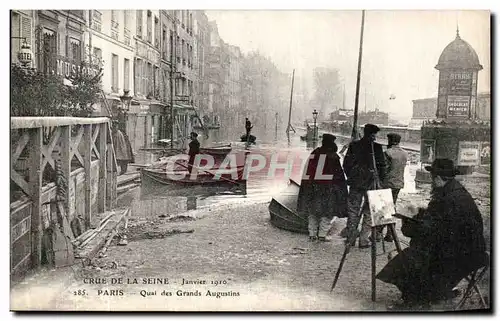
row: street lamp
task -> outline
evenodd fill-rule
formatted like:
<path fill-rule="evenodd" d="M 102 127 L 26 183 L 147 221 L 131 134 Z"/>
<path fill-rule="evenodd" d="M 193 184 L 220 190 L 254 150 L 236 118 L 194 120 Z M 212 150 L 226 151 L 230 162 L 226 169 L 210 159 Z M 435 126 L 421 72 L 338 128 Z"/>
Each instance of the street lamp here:
<path fill-rule="evenodd" d="M 314 125 L 314 129 L 313 134 L 314 132 L 313 140 L 316 141 L 317 139 L 317 127 L 316 125 L 318 113 L 316 109 L 315 108 L 313 112 L 312 115 L 313 113 Z"/>
<path fill-rule="evenodd" d="M 129 90 L 124 90 L 124 95 L 120 96 L 120 99 L 123 104 L 124 108 L 123 109 L 127 111 L 131 110 L 130 109 L 130 106 L 132 98 L 133 97 L 129 95 Z"/>
<path fill-rule="evenodd" d="M 30 65 L 32 62 L 33 58 L 33 54 L 31 48 L 31 47 L 28 43 L 26 38 L 24 37 L 11 37 L 11 39 L 23 39 L 23 44 L 22 42 L 21 48 L 17 55 L 19 63 L 20 63 L 22 67 L 27 69 Z"/>

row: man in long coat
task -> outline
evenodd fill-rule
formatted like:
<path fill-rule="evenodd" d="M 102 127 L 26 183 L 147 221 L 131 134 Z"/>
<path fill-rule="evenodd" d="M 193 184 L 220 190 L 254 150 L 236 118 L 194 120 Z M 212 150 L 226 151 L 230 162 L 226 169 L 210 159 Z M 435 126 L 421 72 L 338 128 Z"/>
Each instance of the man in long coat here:
<path fill-rule="evenodd" d="M 453 294 L 453 288 L 466 276 L 471 272 L 487 264 L 488 260 L 483 232 L 483 222 L 481 214 L 468 191 L 454 178 L 456 173 L 453 162 L 448 159 L 436 159 L 431 166 L 425 168 L 432 173 L 432 194 L 427 209 L 420 209 L 418 214 L 412 220 L 403 218 L 402 233 L 411 238 L 409 247 L 393 259 L 378 273 L 377 278 L 384 282 L 396 285 L 402 293 L 402 298 L 405 305 L 423 304 L 449 297 Z"/>
<path fill-rule="evenodd" d="M 125 133 L 119 126 L 120 125 L 118 121 L 113 121 L 112 128 L 113 141 L 115 152 L 117 162 L 120 167 L 120 175 L 127 173 L 128 163 L 133 163 L 135 160 L 132 149 L 130 141 L 128 137 Z"/>
<path fill-rule="evenodd" d="M 322 140 L 322 146 L 316 148 L 311 154 L 300 186 L 298 201 L 298 212 L 303 216 L 308 216 L 308 225 L 310 240 L 313 241 L 317 239 L 324 241 L 329 241 L 326 237 L 332 218 L 336 216 L 341 218 L 346 217 L 347 187 L 344 174 L 337 151 L 337 146 L 335 142 L 336 137 L 330 134 L 324 134 Z M 323 178 L 320 176 L 330 176 Z"/>
<path fill-rule="evenodd" d="M 348 201 L 348 217 L 346 229 L 340 234 L 347 238 L 347 242 L 355 243 L 359 223 L 362 215 L 363 221 L 361 232 L 359 235 L 359 248 L 366 248 L 370 247 L 369 237 L 371 229 L 371 219 L 367 199 L 367 191 L 374 188 L 376 176 L 380 184 L 385 177 L 386 162 L 382 146 L 375 142 L 377 132 L 380 130 L 378 126 L 371 124 L 364 125 L 364 135 L 360 140 L 352 142 L 349 146 L 343 164 L 344 170 L 347 177 L 347 183 L 350 187 Z M 375 165 L 372 163 L 375 158 Z M 360 214 L 362 203 L 363 207 Z"/>
<path fill-rule="evenodd" d="M 197 138 L 198 134 L 195 132 L 191 132 L 190 135 L 191 142 L 189 144 L 189 148 L 188 153 L 189 157 L 188 164 L 188 169 L 189 173 L 192 173 L 194 163 L 196 155 L 200 154 L 200 143 Z"/>
<path fill-rule="evenodd" d="M 391 188 L 394 205 L 396 204 L 400 190 L 404 187 L 404 175 L 405 169 L 408 159 L 408 153 L 400 147 L 401 136 L 395 133 L 390 133 L 387 135 L 388 143 L 387 149 L 385 152 L 386 164 L 387 168 L 385 177 L 382 183 L 383 188 Z M 391 234 L 387 233 L 384 240 L 389 242 L 393 241 Z"/>

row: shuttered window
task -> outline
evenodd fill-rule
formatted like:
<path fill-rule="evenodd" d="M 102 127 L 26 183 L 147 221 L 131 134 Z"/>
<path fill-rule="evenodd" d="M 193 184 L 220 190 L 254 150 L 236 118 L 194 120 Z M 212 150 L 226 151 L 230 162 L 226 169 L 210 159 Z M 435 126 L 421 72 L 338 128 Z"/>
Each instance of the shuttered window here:
<path fill-rule="evenodd" d="M 124 90 L 129 90 L 130 88 L 129 83 L 130 67 L 130 63 L 129 59 L 124 59 L 124 82 L 123 86 Z"/>
<path fill-rule="evenodd" d="M 140 71 L 141 73 L 140 66 L 140 59 L 135 59 L 134 64 L 134 94 L 139 94 L 141 91 L 141 84 Z"/>
<path fill-rule="evenodd" d="M 30 17 L 22 16 L 21 17 L 21 37 L 27 38 L 26 39 L 26 41 L 31 47 L 32 43 L 32 29 L 31 24 L 32 20 Z"/>
<path fill-rule="evenodd" d="M 114 54 L 112 54 L 112 92 L 117 94 L 118 90 L 118 56 Z"/>

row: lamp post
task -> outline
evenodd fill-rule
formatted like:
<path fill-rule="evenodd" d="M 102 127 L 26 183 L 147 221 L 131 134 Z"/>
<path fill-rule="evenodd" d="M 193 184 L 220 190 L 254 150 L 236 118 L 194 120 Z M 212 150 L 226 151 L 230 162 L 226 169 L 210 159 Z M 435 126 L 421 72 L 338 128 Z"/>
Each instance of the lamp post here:
<path fill-rule="evenodd" d="M 131 102 L 132 98 L 133 97 L 129 95 L 130 90 L 124 90 L 124 93 L 120 98 L 123 107 L 120 113 L 121 117 L 119 117 L 119 122 L 121 119 L 121 125 L 125 133 L 126 128 L 127 114 L 130 109 Z"/>
<path fill-rule="evenodd" d="M 317 125 L 316 127 L 318 113 L 316 109 L 315 108 L 313 112 L 312 115 L 313 113 L 314 124 L 313 137 L 313 141 L 316 142 L 317 140 Z"/>

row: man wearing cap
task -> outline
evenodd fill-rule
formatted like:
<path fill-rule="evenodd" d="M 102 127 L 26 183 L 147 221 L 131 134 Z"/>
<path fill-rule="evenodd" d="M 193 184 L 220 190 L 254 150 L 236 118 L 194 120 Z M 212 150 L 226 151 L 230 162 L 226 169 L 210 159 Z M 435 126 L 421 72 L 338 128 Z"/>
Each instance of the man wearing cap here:
<path fill-rule="evenodd" d="M 298 213 L 303 217 L 308 217 L 308 222 L 309 236 L 311 241 L 329 241 L 326 237 L 330 227 L 330 222 L 334 216 L 341 218 L 347 217 L 347 187 L 343 170 L 340 163 L 340 159 L 337 153 L 337 146 L 335 143 L 336 136 L 329 134 L 323 134 L 322 141 L 322 145 L 314 150 L 311 154 L 305 169 L 299 192 L 297 207 Z"/>
<path fill-rule="evenodd" d="M 189 157 L 188 166 L 189 173 L 191 173 L 196 155 L 200 153 L 200 144 L 198 140 L 197 141 L 198 134 L 195 132 L 191 132 L 190 135 L 191 142 L 189 144 L 189 149 L 188 153 Z"/>
<path fill-rule="evenodd" d="M 385 152 L 386 164 L 387 168 L 385 177 L 381 185 L 385 188 L 390 188 L 392 191 L 393 201 L 395 206 L 400 191 L 404 186 L 404 173 L 408 158 L 408 153 L 399 146 L 401 140 L 401 136 L 395 133 L 390 133 L 387 135 L 388 143 L 387 149 Z M 384 240 L 391 243 L 393 241 L 391 233 L 387 233 Z"/>
<path fill-rule="evenodd" d="M 348 219 L 346 228 L 341 235 L 347 237 L 349 242 L 354 243 L 358 227 L 361 217 L 360 209 L 363 202 L 363 198 L 367 200 L 367 191 L 375 188 L 375 180 L 381 183 L 385 177 L 385 158 L 382 145 L 375 142 L 377 132 L 380 130 L 378 126 L 371 124 L 364 125 L 364 135 L 361 139 L 350 144 L 344 159 L 343 165 L 347 178 L 347 183 L 350 187 L 348 201 Z M 368 206 L 368 202 L 365 200 L 362 210 L 363 222 L 361 232 L 359 236 L 359 248 L 365 248 L 370 247 L 369 237 L 371 229 L 371 218 Z M 373 162 L 375 158 L 375 169 Z"/>
<path fill-rule="evenodd" d="M 411 239 L 409 247 L 390 261 L 378 274 L 377 278 L 384 282 L 396 285 L 402 293 L 403 305 L 420 305 L 456 296 L 457 292 L 452 289 L 465 277 L 473 271 L 489 263 L 483 232 L 483 222 L 481 214 L 469 192 L 455 179 L 456 172 L 453 161 L 448 159 L 436 159 L 431 166 L 427 166 L 426 170 L 430 171 L 432 179 L 431 199 L 426 209 L 420 208 L 413 218 L 402 219 L 402 233 Z"/>

